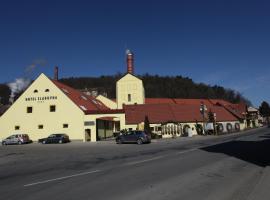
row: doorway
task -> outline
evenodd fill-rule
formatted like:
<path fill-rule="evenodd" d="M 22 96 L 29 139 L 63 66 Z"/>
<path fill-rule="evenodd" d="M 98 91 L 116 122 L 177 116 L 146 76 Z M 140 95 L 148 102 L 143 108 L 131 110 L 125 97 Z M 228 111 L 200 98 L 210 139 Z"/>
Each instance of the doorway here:
<path fill-rule="evenodd" d="M 85 141 L 87 142 L 91 141 L 91 129 L 85 129 Z"/>

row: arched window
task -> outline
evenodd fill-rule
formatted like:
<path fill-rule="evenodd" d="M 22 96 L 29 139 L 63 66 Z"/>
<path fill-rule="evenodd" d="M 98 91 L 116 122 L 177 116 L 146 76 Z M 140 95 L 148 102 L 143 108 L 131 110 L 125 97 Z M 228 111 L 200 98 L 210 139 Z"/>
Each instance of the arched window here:
<path fill-rule="evenodd" d="M 188 130 L 190 127 L 190 126 L 186 124 L 186 125 L 183 126 L 183 136 L 188 136 Z"/>
<path fill-rule="evenodd" d="M 226 126 L 227 132 L 232 132 L 232 129 L 233 127 L 231 123 L 227 123 Z"/>
<path fill-rule="evenodd" d="M 38 90 L 36 89 L 35 88 L 34 93 L 38 93 Z"/>
<path fill-rule="evenodd" d="M 45 92 L 49 92 L 51 90 L 47 89 L 46 88 Z"/>

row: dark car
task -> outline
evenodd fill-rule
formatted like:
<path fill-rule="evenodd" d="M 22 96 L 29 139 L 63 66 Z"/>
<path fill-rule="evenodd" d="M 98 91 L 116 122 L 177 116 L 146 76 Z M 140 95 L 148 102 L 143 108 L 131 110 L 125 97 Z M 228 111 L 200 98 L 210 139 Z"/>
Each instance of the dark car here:
<path fill-rule="evenodd" d="M 51 134 L 49 137 L 40 139 L 39 138 L 38 142 L 43 144 L 56 143 L 66 143 L 70 142 L 69 137 L 68 135 L 64 134 Z"/>
<path fill-rule="evenodd" d="M 140 144 L 147 143 L 151 143 L 151 140 L 150 136 L 149 136 L 143 131 L 130 131 L 130 132 L 120 135 L 116 137 L 116 142 L 117 144 L 128 143 L 135 143 Z"/>
<path fill-rule="evenodd" d="M 2 141 L 2 145 L 18 144 L 27 144 L 32 142 L 29 137 L 28 134 L 16 134 L 12 135 L 3 140 Z"/>

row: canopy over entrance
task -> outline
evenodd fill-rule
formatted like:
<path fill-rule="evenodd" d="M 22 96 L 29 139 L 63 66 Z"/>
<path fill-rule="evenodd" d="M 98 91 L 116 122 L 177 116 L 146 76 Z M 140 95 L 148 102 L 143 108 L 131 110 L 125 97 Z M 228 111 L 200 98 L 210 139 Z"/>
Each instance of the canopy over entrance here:
<path fill-rule="evenodd" d="M 96 119 L 97 129 L 97 140 L 103 140 L 109 138 L 113 138 L 114 136 L 114 134 L 112 133 L 120 131 L 120 119 L 117 117 L 111 116 L 107 116 L 105 117 L 101 117 Z"/>

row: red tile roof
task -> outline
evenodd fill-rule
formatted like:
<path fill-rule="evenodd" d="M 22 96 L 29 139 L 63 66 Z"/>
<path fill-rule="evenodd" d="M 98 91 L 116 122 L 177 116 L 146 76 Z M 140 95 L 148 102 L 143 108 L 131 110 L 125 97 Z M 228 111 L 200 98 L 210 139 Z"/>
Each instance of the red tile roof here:
<path fill-rule="evenodd" d="M 221 106 L 225 108 L 228 111 L 235 116 L 240 119 L 244 119 L 244 115 L 243 115 L 246 111 L 245 112 L 246 105 L 243 103 L 237 104 L 233 104 L 227 101 L 220 99 L 183 99 L 163 98 L 146 98 L 145 101 L 146 104 L 173 104 L 186 105 L 190 105 L 197 106 L 197 107 L 201 105 L 201 103 L 205 104 L 207 108 L 208 108 L 214 105 Z"/>
<path fill-rule="evenodd" d="M 202 102 L 204 104 L 208 107 L 214 105 L 207 99 L 175 99 L 173 100 L 177 103 L 175 104 L 188 105 L 195 105 L 200 106 Z"/>
<path fill-rule="evenodd" d="M 148 116 L 150 123 L 178 122 L 202 122 L 203 120 L 198 106 L 193 104 L 193 105 L 169 104 L 155 104 L 133 105 L 127 105 L 124 107 L 126 115 L 126 124 L 137 124 L 143 122 L 146 116 Z M 237 121 L 238 119 L 224 108 L 225 107 L 211 105 L 207 110 L 210 111 L 215 112 L 217 117 L 217 121 Z"/>
<path fill-rule="evenodd" d="M 60 82 L 55 80 L 52 80 L 52 81 L 63 93 L 79 107 L 85 113 L 93 111 L 98 111 L 109 110 L 109 108 L 105 106 L 102 102 L 98 100 L 93 97 L 86 95 Z"/>
<path fill-rule="evenodd" d="M 191 99 L 173 98 L 146 98 L 145 101 L 146 104 L 156 104 L 169 103 L 174 104 L 191 105 L 199 105 L 203 102 L 206 106 L 216 105 L 218 104 L 227 105 L 232 104 L 224 100 L 214 99 Z"/>
<path fill-rule="evenodd" d="M 167 104 L 170 103 L 168 104 L 173 103 L 171 104 L 176 103 L 172 100 L 174 99 L 166 98 L 146 98 L 145 100 L 145 104 L 165 104 L 163 103 Z"/>

